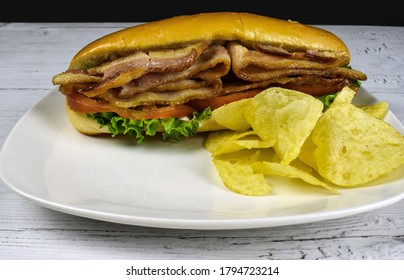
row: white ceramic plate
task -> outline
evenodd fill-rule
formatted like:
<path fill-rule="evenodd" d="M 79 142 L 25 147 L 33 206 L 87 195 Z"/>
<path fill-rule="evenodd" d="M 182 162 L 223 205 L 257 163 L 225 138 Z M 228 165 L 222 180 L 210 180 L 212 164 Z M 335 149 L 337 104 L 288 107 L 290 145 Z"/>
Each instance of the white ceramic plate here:
<path fill-rule="evenodd" d="M 169 143 L 158 140 L 139 145 L 108 137 L 92 137 L 79 134 L 69 123 L 64 111 L 64 98 L 57 90 L 53 90 L 25 114 L 16 125 L 5 142 L 0 155 L 0 175 L 8 186 L 20 195 L 45 207 L 70 214 L 101 220 L 126 224 L 167 228 L 208 229 L 234 229 L 268 227 L 306 223 L 338 218 L 368 211 L 389 205 L 404 198 L 404 168 L 399 168 L 392 173 L 364 187 L 344 190 L 340 195 L 332 195 L 320 188 L 309 186 L 301 181 L 281 179 L 272 182 L 274 194 L 262 197 L 250 197 L 233 193 L 224 187 L 211 161 L 209 152 L 203 148 L 203 137 L 199 136 L 177 143 Z M 369 104 L 377 100 L 368 92 L 362 88 L 355 101 L 359 104 Z M 404 129 L 397 118 L 390 111 L 385 119 L 404 134 Z"/>

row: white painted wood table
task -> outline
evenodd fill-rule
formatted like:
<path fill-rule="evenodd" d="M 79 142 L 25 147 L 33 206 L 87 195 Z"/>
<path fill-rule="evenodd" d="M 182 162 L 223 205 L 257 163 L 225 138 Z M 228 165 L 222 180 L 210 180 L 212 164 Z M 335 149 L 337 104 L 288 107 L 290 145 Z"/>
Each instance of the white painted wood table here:
<path fill-rule="evenodd" d="M 235 230 L 215 230 L 211 231 L 152 228 L 112 223 L 84 218 L 59 212 L 42 207 L 21 197 L 0 180 L 0 259 L 404 259 L 404 200 L 369 212 L 337 219 L 305 224 L 266 228 Z M 2 145 L 15 124 L 26 111 L 54 88 L 51 81 L 53 75 L 64 70 L 75 53 L 85 44 L 107 33 L 132 25 L 131 23 L 0 23 L 0 145 Z M 404 123 L 404 27 L 350 26 L 321 26 L 340 36 L 351 50 L 352 66 L 365 72 L 369 78 L 362 85 L 375 96 L 388 102 L 393 113 Z"/>

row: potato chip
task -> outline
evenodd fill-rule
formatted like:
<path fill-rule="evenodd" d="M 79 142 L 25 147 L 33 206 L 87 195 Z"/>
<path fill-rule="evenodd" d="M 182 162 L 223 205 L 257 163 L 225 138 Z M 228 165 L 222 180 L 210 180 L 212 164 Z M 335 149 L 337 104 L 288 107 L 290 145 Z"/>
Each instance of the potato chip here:
<path fill-rule="evenodd" d="M 383 119 L 389 110 L 388 103 L 384 101 L 379 101 L 381 102 L 377 102 L 371 105 L 363 106 L 359 106 L 360 109 L 373 116 L 374 116 L 379 119 Z"/>
<path fill-rule="evenodd" d="M 227 188 L 234 192 L 245 195 L 254 196 L 260 196 L 268 194 L 272 188 L 267 184 L 263 174 L 255 173 L 249 162 L 237 161 L 233 162 L 225 160 L 212 160 L 223 182 Z"/>
<path fill-rule="evenodd" d="M 227 104 L 216 109 L 212 113 L 212 117 L 217 123 L 226 128 L 231 130 L 238 131 L 245 131 L 250 128 L 250 124 L 246 120 L 244 114 L 245 109 L 251 101 L 251 99 L 243 99 L 238 101 Z"/>
<path fill-rule="evenodd" d="M 355 91 L 350 88 L 346 86 L 346 87 L 343 88 L 337 95 L 330 107 L 334 105 L 341 104 L 351 104 L 354 97 L 355 97 L 356 93 Z"/>
<path fill-rule="evenodd" d="M 273 175 L 282 176 L 290 178 L 297 178 L 302 180 L 308 183 L 313 185 L 317 185 L 325 188 L 335 194 L 339 194 L 338 190 L 326 184 L 325 182 L 321 181 L 312 175 L 296 167 L 290 165 L 286 165 L 274 162 L 257 161 L 252 163 L 252 167 L 254 172 L 261 173 L 265 175 Z"/>
<path fill-rule="evenodd" d="M 250 130 L 245 132 L 227 131 L 223 131 L 211 132 L 208 136 L 204 144 L 206 149 L 214 156 L 218 156 L 227 153 L 238 151 L 243 149 L 264 148 L 272 147 L 275 141 L 264 141 L 256 135 L 254 131 Z"/>
<path fill-rule="evenodd" d="M 296 159 L 290 163 L 290 165 L 295 167 L 305 172 L 310 174 L 311 173 L 315 170 L 310 166 L 303 162 L 298 158 Z M 278 162 L 273 160 L 270 162 Z"/>
<path fill-rule="evenodd" d="M 306 164 L 311 167 L 315 170 L 318 170 L 317 165 L 317 163 L 315 157 L 313 156 L 313 152 L 314 152 L 316 148 L 316 144 L 314 143 L 311 134 L 306 140 L 302 147 L 301 148 L 298 158 L 299 159 Z"/>
<path fill-rule="evenodd" d="M 359 107 L 351 104 L 356 92 L 346 86 L 337 96 L 329 108 L 323 113 L 323 104 L 319 100 L 301 92 L 279 88 L 272 88 L 264 91 L 249 100 L 244 100 L 238 104 L 223 108 L 217 115 L 218 123 L 227 128 L 236 131 L 225 131 L 211 132 L 205 142 L 205 147 L 211 152 L 215 166 L 223 182 L 230 190 L 241 194 L 259 196 L 268 194 L 271 189 L 266 180 L 267 176 L 279 176 L 302 180 L 310 184 L 322 187 L 335 194 L 339 194 L 335 186 L 351 187 L 370 182 L 404 164 L 404 137 L 390 125 L 382 120 L 388 111 L 388 102 L 378 102 L 372 105 Z M 229 119 L 228 115 L 234 115 L 233 110 L 236 115 L 234 120 Z M 334 184 L 332 187 L 327 182 Z"/>
<path fill-rule="evenodd" d="M 239 132 L 233 131 L 235 132 L 230 132 L 230 135 L 229 140 L 232 141 L 237 140 L 250 136 L 255 136 L 257 135 L 255 131 L 251 130 L 243 132 Z"/>
<path fill-rule="evenodd" d="M 301 147 L 315 125 L 322 113 L 323 105 L 321 101 L 307 94 L 297 91 L 273 87 L 262 92 L 254 97 L 249 105 L 245 110 L 245 116 L 248 122 L 259 137 L 266 141 L 275 141 L 274 148 L 281 159 L 281 164 L 288 164 L 299 155 Z"/>
<path fill-rule="evenodd" d="M 255 149 L 247 150 L 249 149 L 244 149 L 234 152 L 228 153 L 213 157 L 214 160 L 222 160 L 234 162 L 237 161 L 241 161 L 247 163 L 251 163 L 261 159 L 261 152 L 269 149 Z"/>
<path fill-rule="evenodd" d="M 389 173 L 396 168 L 404 163 L 404 137 L 396 130 L 386 122 L 370 115 L 352 104 L 338 102 L 332 104 L 328 110 L 321 116 L 311 135 L 302 148 L 302 152 L 299 156 L 302 161 L 316 169 L 321 176 L 337 185 L 348 187 L 363 184 L 371 181 L 385 174 Z"/>
<path fill-rule="evenodd" d="M 225 149 L 227 149 L 223 147 L 229 146 L 232 144 L 228 144 L 233 140 L 236 140 L 243 137 L 250 135 L 255 135 L 257 134 L 253 131 L 245 132 L 237 132 L 226 130 L 222 130 L 224 131 L 215 131 L 210 133 L 204 143 L 205 148 L 214 155 L 214 153 L 215 155 L 217 150 Z M 238 145 L 233 145 L 235 146 L 234 151 L 238 151 Z M 228 152 L 232 152 L 232 148 L 228 147 Z"/>
<path fill-rule="evenodd" d="M 312 167 L 316 170 L 317 170 L 317 165 L 316 160 L 313 156 L 313 151 L 315 150 L 316 146 L 311 137 L 308 137 L 305 142 L 303 146 L 301 148 L 300 153 L 298 157 L 302 159 L 308 165 Z M 351 104 L 352 101 L 356 93 L 355 91 L 348 87 L 344 87 L 337 95 L 330 107 L 331 108 L 336 105 L 339 104 Z"/>

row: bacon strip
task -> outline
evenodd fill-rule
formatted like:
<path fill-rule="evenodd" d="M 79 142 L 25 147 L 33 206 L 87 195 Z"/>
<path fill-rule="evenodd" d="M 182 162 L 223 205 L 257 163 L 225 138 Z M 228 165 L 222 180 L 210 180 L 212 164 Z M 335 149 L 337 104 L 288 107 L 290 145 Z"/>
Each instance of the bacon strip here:
<path fill-rule="evenodd" d="M 263 53 L 286 57 L 296 59 L 302 59 L 315 61 L 320 62 L 328 62 L 335 61 L 345 55 L 341 52 L 329 52 L 325 51 L 321 52 L 317 50 L 307 50 L 304 52 L 290 52 L 287 50 L 282 48 L 269 45 L 259 44 L 253 44 L 253 48 Z"/>
<path fill-rule="evenodd" d="M 178 89 L 170 91 L 147 91 L 136 94 L 128 98 L 123 99 L 118 97 L 113 91 L 109 91 L 103 94 L 102 97 L 104 99 L 118 107 L 124 108 L 128 108 L 137 106 L 142 105 L 153 105 L 157 104 L 162 105 L 174 105 L 183 104 L 193 99 L 202 99 L 215 96 L 219 94 L 221 90 L 222 86 L 221 80 L 217 79 L 197 88 L 190 88 Z"/>
<path fill-rule="evenodd" d="M 231 42 L 228 46 L 229 51 L 232 59 L 232 65 L 234 69 L 241 69 L 251 65 L 267 69 L 293 69 L 297 68 L 302 69 L 324 69 L 347 65 L 350 60 L 344 56 L 325 62 L 321 62 L 314 60 L 309 60 L 300 58 L 298 59 L 293 58 L 291 54 L 290 57 L 281 55 L 276 55 L 268 53 L 261 52 L 254 50 L 250 50 L 246 47 L 236 42 Z"/>
<path fill-rule="evenodd" d="M 172 50 L 138 51 L 89 69 L 71 69 L 54 77 L 53 82 L 60 85 L 60 91 L 67 96 L 73 110 L 84 111 L 94 107 L 99 111 L 112 111 L 124 116 L 135 118 L 145 117 L 132 108 L 139 107 L 160 109 L 169 106 L 171 112 L 176 108 L 181 109 L 180 116 L 193 109 L 187 105 L 195 101 L 202 105 L 201 100 L 214 98 L 240 92 L 259 91 L 271 86 L 279 86 L 302 91 L 314 95 L 321 95 L 339 91 L 345 86 L 351 86 L 351 80 L 367 80 L 366 75 L 359 71 L 344 67 L 349 63 L 349 59 L 343 53 L 323 52 L 316 50 L 297 51 L 264 44 L 243 45 L 238 42 L 199 42 Z"/>
<path fill-rule="evenodd" d="M 119 73 L 127 71 L 133 68 L 141 68 L 148 69 L 148 72 L 157 72 L 180 71 L 192 65 L 195 60 L 209 45 L 205 42 L 201 42 L 193 44 L 184 47 L 170 50 L 153 51 L 145 52 L 139 51 L 127 56 L 108 62 L 96 67 L 88 69 L 88 72 L 93 75 L 102 75 L 106 79 Z"/>
<path fill-rule="evenodd" d="M 240 44 L 232 41 L 228 46 L 232 61 L 232 69 L 235 75 L 241 79 L 253 82 L 268 81 L 272 81 L 286 77 L 303 76 L 317 76 L 334 79 L 338 78 L 366 80 L 366 75 L 359 71 L 342 67 L 347 64 L 347 59 L 343 57 L 332 57 L 328 54 L 323 56 L 328 58 L 324 59 L 318 51 L 309 51 L 306 53 L 294 56 L 304 57 L 296 60 L 293 55 L 287 52 L 274 51 L 271 49 L 272 53 L 277 52 L 278 55 L 270 54 L 254 50 L 250 50 Z"/>
<path fill-rule="evenodd" d="M 171 83 L 185 79 L 194 78 L 204 78 L 208 77 L 210 80 L 217 79 L 227 74 L 230 68 L 230 57 L 226 49 L 219 45 L 213 45 L 205 53 L 201 55 L 193 65 L 183 71 L 177 72 L 155 73 L 150 73 L 132 81 L 122 87 L 122 89 L 116 97 L 119 98 L 128 98 L 133 96 L 136 94 L 148 91 L 156 87 L 163 85 L 167 83 Z"/>

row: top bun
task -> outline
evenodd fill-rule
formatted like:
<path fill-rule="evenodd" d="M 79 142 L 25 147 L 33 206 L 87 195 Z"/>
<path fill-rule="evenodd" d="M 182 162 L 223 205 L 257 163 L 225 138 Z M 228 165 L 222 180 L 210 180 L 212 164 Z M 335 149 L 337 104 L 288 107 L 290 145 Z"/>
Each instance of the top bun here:
<path fill-rule="evenodd" d="M 100 38 L 87 45 L 75 55 L 70 64 L 69 69 L 84 69 L 99 65 L 117 55 L 123 55 L 138 50 L 158 49 L 178 46 L 199 41 L 206 41 L 223 40 L 230 41 L 237 40 L 247 44 L 252 42 L 269 44 L 285 48 L 289 50 L 296 50 L 315 49 L 321 51 L 340 52 L 350 59 L 349 50 L 342 40 L 332 33 L 322 29 L 302 24 L 295 21 L 278 19 L 264 16 L 247 13 L 225 12 L 214 12 L 179 16 L 152 22 L 141 24 L 115 32 Z"/>

